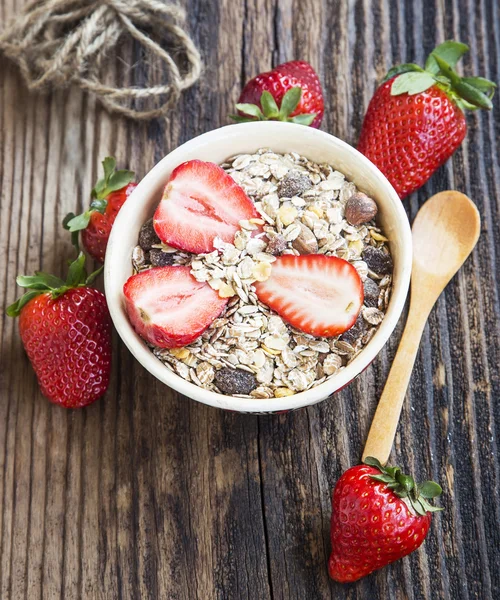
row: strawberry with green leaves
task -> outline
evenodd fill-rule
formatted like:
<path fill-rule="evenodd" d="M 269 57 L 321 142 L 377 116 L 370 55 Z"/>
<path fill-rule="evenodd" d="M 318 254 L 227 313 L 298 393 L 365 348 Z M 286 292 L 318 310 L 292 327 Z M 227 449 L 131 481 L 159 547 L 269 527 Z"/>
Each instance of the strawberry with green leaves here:
<path fill-rule="evenodd" d="M 455 70 L 456 63 L 470 49 L 464 44 L 451 40 L 439 45 L 428 57 L 424 69 L 414 63 L 398 65 L 390 70 L 370 102 L 364 120 L 357 148 L 384 173 L 402 199 L 423 185 L 440 166 L 458 149 L 466 134 L 465 110 L 491 109 L 496 84 L 481 77 L 462 77 Z"/>
<path fill-rule="evenodd" d="M 275 120 L 292 122 L 319 128 L 324 112 L 324 103 L 322 89 L 318 76 L 311 65 L 304 61 L 291 61 L 279 65 L 270 71 L 258 75 L 252 79 L 244 86 L 237 105 L 238 114 L 231 117 L 238 122 L 243 122 L 259 120 Z"/>
<path fill-rule="evenodd" d="M 329 574 L 335 580 L 342 583 L 355 581 L 411 553 L 422 544 L 429 530 L 432 513 L 442 509 L 433 506 L 427 501 L 442 494 L 442 488 L 435 482 L 427 481 L 417 484 L 413 478 L 402 473 L 399 467 L 383 467 L 377 459 L 367 456 L 365 464 L 351 467 L 339 479 L 334 490 L 332 500 L 331 535 L 332 552 L 329 561 Z"/>
<path fill-rule="evenodd" d="M 91 194 L 92 199 L 89 209 L 77 216 L 72 213 L 68 214 L 62 225 L 72 233 L 74 246 L 78 246 L 78 235 L 81 230 L 83 247 L 96 261 L 103 262 L 110 233 L 117 214 L 137 184 L 132 182 L 134 175 L 133 171 L 123 170 L 116 170 L 116 160 L 111 157 L 106 157 L 103 162 L 104 177 L 98 181 Z"/>
<path fill-rule="evenodd" d="M 34 369 L 42 392 L 51 402 L 67 408 L 78 408 L 91 404 L 105 393 L 109 383 L 111 368 L 111 320 L 104 294 L 89 286 L 102 269 L 87 277 L 85 266 L 85 255 L 81 252 L 79 257 L 70 265 L 66 281 L 47 273 L 37 272 L 32 276 L 18 276 L 17 284 L 28 290 L 21 298 L 7 309 L 7 315 L 19 318 L 19 329 L 22 342 Z"/>

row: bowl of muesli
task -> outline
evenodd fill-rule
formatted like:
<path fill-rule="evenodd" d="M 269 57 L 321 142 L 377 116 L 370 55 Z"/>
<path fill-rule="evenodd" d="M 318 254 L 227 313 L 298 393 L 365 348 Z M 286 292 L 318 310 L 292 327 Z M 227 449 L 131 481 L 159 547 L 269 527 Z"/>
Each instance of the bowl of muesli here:
<path fill-rule="evenodd" d="M 324 400 L 347 385 L 373 361 L 393 331 L 403 309 L 409 287 L 412 253 L 410 226 L 399 197 L 382 173 L 354 148 L 330 134 L 300 125 L 276 122 L 255 122 L 228 126 L 201 135 L 168 154 L 144 177 L 118 214 L 109 239 L 105 263 L 105 287 L 110 312 L 119 335 L 139 362 L 163 383 L 194 400 L 223 409 L 251 413 L 270 413 L 297 409 Z"/>

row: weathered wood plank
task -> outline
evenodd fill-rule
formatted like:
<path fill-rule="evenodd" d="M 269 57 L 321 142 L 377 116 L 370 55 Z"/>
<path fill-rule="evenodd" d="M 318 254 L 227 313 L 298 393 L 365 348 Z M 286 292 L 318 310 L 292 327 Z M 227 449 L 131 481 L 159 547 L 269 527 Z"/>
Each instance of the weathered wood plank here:
<path fill-rule="evenodd" d="M 500 228 L 500 108 L 497 100 L 492 115 L 470 114 L 468 140 L 445 167 L 405 204 L 411 219 L 426 198 L 440 189 L 456 187 L 475 199 L 483 217 L 482 236 L 473 256 L 450 285 L 431 316 L 417 362 L 394 451 L 398 461 L 421 477 L 431 476 L 445 484 L 444 512 L 436 518 L 423 550 L 388 569 L 351 586 L 335 585 L 328 578 L 330 491 L 342 471 L 359 460 L 362 445 L 402 329 L 402 323 L 375 363 L 349 388 L 323 404 L 283 416 L 253 417 L 223 413 L 197 404 L 161 386 L 137 364 L 116 338 L 112 382 L 105 400 L 74 414 L 50 405 L 41 397 L 12 320 L 6 318 L 2 309 L 15 299 L 15 274 L 41 268 L 61 273 L 71 248 L 59 225 L 67 211 L 84 207 L 104 156 L 111 154 L 142 177 L 165 153 L 195 135 L 227 123 L 244 80 L 282 61 L 305 58 L 319 70 L 329 106 L 323 128 L 355 144 L 364 111 L 378 79 L 393 62 L 421 60 L 442 38 L 461 38 L 475 49 L 464 66 L 500 82 L 500 7 L 492 0 L 403 1 L 389 0 L 256 0 L 208 2 L 192 0 L 186 3 L 191 31 L 205 59 L 204 78 L 183 96 L 172 120 L 139 125 L 109 116 L 92 99 L 73 90 L 43 96 L 28 94 L 13 66 L 0 57 L 0 354 L 0 598 L 61 598 L 284 599 L 448 599 L 497 598 L 500 594 L 500 478 L 498 454 L 500 364 Z M 21 10 L 22 2 L 0 0 L 1 23 Z M 140 70 L 131 75 L 118 66 L 119 77 L 141 79 Z"/>

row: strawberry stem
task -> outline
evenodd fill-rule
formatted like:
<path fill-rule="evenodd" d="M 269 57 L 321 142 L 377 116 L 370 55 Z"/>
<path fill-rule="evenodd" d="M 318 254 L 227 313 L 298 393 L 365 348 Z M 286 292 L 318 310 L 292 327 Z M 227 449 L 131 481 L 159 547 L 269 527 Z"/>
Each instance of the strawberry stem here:
<path fill-rule="evenodd" d="M 384 484 L 406 503 L 409 509 L 415 514 L 423 516 L 428 512 L 436 512 L 444 509 L 433 506 L 425 500 L 439 496 L 443 492 L 440 485 L 432 481 L 427 481 L 420 483 L 416 483 L 414 479 L 410 476 L 403 474 L 399 467 L 394 467 L 382 466 L 378 459 L 371 457 L 366 457 L 364 463 L 379 470 L 381 474 L 369 476 L 373 479 Z"/>
<path fill-rule="evenodd" d="M 293 117 L 289 116 L 298 108 L 302 95 L 302 88 L 298 86 L 288 90 L 283 97 L 279 108 L 271 93 L 267 91 L 262 92 L 260 100 L 260 105 L 243 103 L 236 105 L 237 110 L 244 115 L 230 115 L 230 117 L 237 122 L 248 122 L 258 120 L 276 120 L 286 122 L 292 122 L 304 125 L 310 125 L 316 117 L 316 113 L 308 114 L 301 114 Z"/>

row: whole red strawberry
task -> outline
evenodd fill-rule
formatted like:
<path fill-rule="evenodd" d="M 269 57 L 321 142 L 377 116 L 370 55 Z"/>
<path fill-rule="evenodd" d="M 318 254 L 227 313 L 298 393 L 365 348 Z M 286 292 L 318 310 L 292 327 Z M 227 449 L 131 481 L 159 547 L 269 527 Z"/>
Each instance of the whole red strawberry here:
<path fill-rule="evenodd" d="M 438 496 L 442 491 L 438 484 L 428 481 L 418 484 L 410 477 L 402 474 L 398 467 L 383 467 L 378 460 L 368 457 L 364 464 L 350 468 L 341 476 L 334 489 L 332 501 L 331 535 L 332 551 L 329 561 L 329 574 L 335 580 L 342 583 L 355 581 L 411 553 L 421 545 L 427 535 L 431 521 L 431 513 L 442 509 L 431 506 L 425 499 Z"/>
<path fill-rule="evenodd" d="M 324 114 L 324 103 L 322 89 L 318 76 L 310 64 L 304 61 L 291 61 L 277 66 L 273 70 L 260 74 L 248 82 L 243 89 L 237 107 L 240 115 L 231 117 L 240 122 L 258 120 L 276 120 L 294 122 L 319 128 Z"/>
<path fill-rule="evenodd" d="M 111 321 L 104 293 L 87 286 L 99 272 L 86 278 L 85 257 L 83 253 L 70 266 L 66 282 L 52 275 L 38 272 L 33 276 L 21 276 L 17 278 L 17 284 L 30 290 L 6 310 L 9 316 L 19 316 L 19 329 L 23 344 L 37 376 L 42 393 L 52 402 L 68 408 L 79 408 L 92 403 L 107 391 L 111 368 Z"/>
<path fill-rule="evenodd" d="M 391 69 L 370 102 L 364 120 L 357 149 L 370 159 L 386 176 L 402 199 L 423 185 L 431 176 L 458 148 L 466 135 L 465 109 L 474 110 L 478 108 L 491 109 L 491 100 L 496 84 L 481 77 L 460 77 L 453 68 L 461 57 L 469 48 L 464 44 L 448 40 L 437 47 L 427 59 L 424 69 L 414 64 L 402 64 Z"/>
<path fill-rule="evenodd" d="M 103 160 L 104 178 L 98 181 L 91 194 L 92 201 L 88 210 L 77 216 L 72 213 L 68 214 L 63 223 L 64 227 L 74 234 L 73 242 L 77 247 L 78 232 L 82 230 L 82 243 L 87 252 L 97 261 L 102 263 L 104 260 L 107 244 L 112 227 L 116 217 L 123 204 L 137 184 L 131 183 L 134 176 L 133 171 L 121 170 L 116 171 L 116 162 L 114 158 L 108 157 Z"/>

